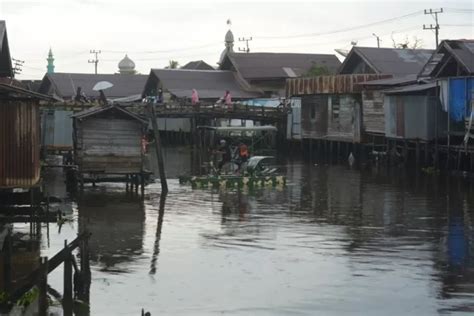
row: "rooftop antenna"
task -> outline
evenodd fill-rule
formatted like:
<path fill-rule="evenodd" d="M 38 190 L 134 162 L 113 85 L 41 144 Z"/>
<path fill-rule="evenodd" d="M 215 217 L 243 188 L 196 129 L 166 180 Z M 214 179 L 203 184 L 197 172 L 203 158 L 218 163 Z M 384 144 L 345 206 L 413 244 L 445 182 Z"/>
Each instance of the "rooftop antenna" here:
<path fill-rule="evenodd" d="M 377 47 L 380 48 L 380 37 L 374 33 L 371 34 L 375 37 L 376 37 L 377 41 Z"/>
<path fill-rule="evenodd" d="M 243 37 L 237 39 L 241 42 L 245 41 L 246 43 L 246 49 L 245 47 L 243 48 L 239 47 L 239 51 L 242 51 L 248 53 L 250 52 L 249 45 L 249 41 L 252 41 L 252 37 L 247 38 Z"/>

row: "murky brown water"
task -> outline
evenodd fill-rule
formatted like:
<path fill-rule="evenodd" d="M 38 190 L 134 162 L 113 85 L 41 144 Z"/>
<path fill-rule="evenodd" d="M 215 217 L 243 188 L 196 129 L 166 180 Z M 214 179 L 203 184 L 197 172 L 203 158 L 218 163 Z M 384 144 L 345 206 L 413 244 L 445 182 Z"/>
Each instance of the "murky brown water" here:
<path fill-rule="evenodd" d="M 469 314 L 474 312 L 474 186 L 457 179 L 426 177 L 395 170 L 390 173 L 372 170 L 358 171 L 345 166 L 316 165 L 295 159 L 284 164 L 290 184 L 284 190 L 264 189 L 251 192 L 195 190 L 179 185 L 177 180 L 169 179 L 170 192 L 165 200 L 164 211 L 160 213 L 159 184 L 148 185 L 144 202 L 126 195 L 123 185 L 112 184 L 87 189 L 81 199 L 73 203 L 73 222 L 65 224 L 60 230 L 54 225 L 50 226 L 49 236 L 42 234 L 42 254 L 51 256 L 62 247 L 64 239 L 72 240 L 82 224 L 92 232 L 91 247 L 92 278 L 90 315 L 140 315 L 141 307 L 155 315 L 432 315 Z M 186 150 L 167 149 L 168 176 L 175 178 L 177 174 L 190 169 L 191 161 Z M 50 275 L 50 284 L 62 292 L 62 268 Z"/>

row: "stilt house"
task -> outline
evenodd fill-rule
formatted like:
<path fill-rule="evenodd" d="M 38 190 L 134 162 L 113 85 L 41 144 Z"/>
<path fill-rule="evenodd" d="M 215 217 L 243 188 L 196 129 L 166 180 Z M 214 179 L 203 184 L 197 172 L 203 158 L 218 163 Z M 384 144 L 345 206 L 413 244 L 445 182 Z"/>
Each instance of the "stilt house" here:
<path fill-rule="evenodd" d="M 103 107 L 96 107 L 77 113 L 73 115 L 74 121 L 74 138 L 75 159 L 81 175 L 87 174 L 100 175 L 127 175 L 140 174 L 143 172 L 141 139 L 146 131 L 148 121 L 117 105 L 110 105 Z"/>

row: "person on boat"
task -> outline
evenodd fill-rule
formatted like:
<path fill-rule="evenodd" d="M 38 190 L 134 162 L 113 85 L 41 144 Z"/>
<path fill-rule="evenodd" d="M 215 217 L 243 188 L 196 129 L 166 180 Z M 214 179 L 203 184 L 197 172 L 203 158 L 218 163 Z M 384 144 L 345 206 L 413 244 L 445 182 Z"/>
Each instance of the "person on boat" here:
<path fill-rule="evenodd" d="M 237 151 L 238 156 L 237 163 L 238 167 L 237 172 L 240 172 L 242 165 L 248 161 L 250 155 L 249 154 L 248 146 L 246 144 L 242 143 L 240 143 L 238 147 L 238 153 Z"/>
<path fill-rule="evenodd" d="M 247 162 L 247 161 L 249 157 L 249 152 L 248 147 L 245 143 L 241 143 L 239 146 L 239 159 L 243 162 Z"/>
<path fill-rule="evenodd" d="M 220 142 L 217 152 L 218 153 L 222 154 L 222 157 L 218 164 L 218 171 L 220 172 L 222 168 L 224 165 L 225 164 L 231 161 L 231 158 L 232 156 L 230 147 L 224 139 L 221 139 Z"/>

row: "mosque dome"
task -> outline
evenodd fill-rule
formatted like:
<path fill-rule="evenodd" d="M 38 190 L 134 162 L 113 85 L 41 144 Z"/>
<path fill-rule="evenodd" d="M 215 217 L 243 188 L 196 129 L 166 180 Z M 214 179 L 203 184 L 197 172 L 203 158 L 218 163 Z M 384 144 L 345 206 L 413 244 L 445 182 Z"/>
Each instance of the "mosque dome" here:
<path fill-rule="evenodd" d="M 127 56 L 129 55 L 125 55 L 125 56 L 118 64 L 119 72 L 122 74 L 134 74 L 135 72 L 135 63 Z"/>
<path fill-rule="evenodd" d="M 234 37 L 232 31 L 229 29 L 226 34 L 225 37 L 225 42 L 229 43 L 233 42 L 232 43 L 234 42 Z"/>

